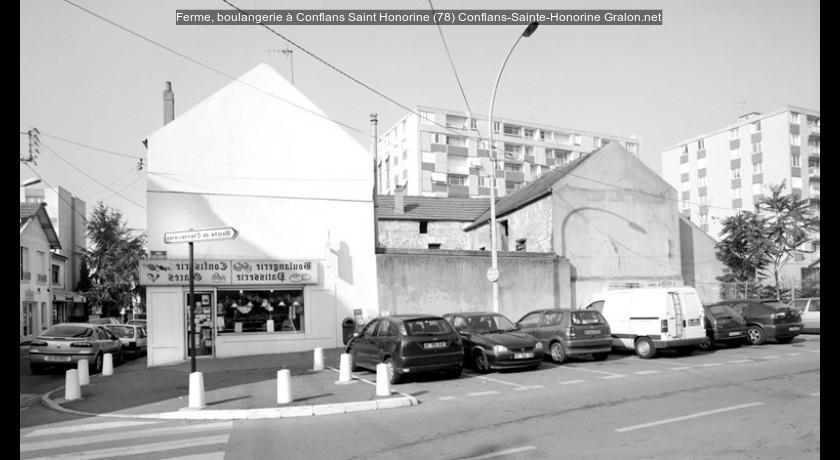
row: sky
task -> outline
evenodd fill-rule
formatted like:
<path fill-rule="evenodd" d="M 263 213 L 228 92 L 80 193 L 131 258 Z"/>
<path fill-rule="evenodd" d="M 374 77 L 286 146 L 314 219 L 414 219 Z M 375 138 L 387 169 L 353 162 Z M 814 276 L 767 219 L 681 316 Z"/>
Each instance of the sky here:
<path fill-rule="evenodd" d="M 297 25 L 176 25 L 175 10 L 234 8 L 224 1 L 196 0 L 20 0 L 20 158 L 30 157 L 29 133 L 36 128 L 40 134 L 34 162 L 20 162 L 20 182 L 37 176 L 49 188 L 63 187 L 87 203 L 88 213 L 100 202 L 121 212 L 129 229 L 146 229 L 146 151 L 141 141 L 163 125 L 162 95 L 166 82 L 172 82 L 177 117 L 262 62 L 270 64 L 366 148 L 371 146 L 370 114 L 377 113 L 380 134 L 416 106 L 431 106 L 487 115 L 495 80 L 506 54 L 525 27 L 521 25 Z M 227 0 L 243 10 L 332 9 L 350 11 L 364 9 L 461 10 L 646 9 L 663 10 L 663 25 L 541 25 L 532 36 L 519 42 L 504 69 L 495 100 L 495 116 L 639 139 L 641 161 L 660 173 L 660 151 L 689 138 L 725 127 L 745 112 L 769 112 L 790 105 L 820 111 L 820 4 L 818 0 L 692 0 L 670 1 L 602 0 L 571 1 L 539 0 L 307 0 L 301 1 Z"/>

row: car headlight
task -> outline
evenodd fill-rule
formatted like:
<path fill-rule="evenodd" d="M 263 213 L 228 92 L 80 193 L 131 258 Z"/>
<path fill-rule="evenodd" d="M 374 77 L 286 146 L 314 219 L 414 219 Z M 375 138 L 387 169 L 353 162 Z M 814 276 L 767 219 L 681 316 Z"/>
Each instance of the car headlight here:
<path fill-rule="evenodd" d="M 502 345 L 494 345 L 493 350 L 494 353 L 501 353 L 508 352 L 508 348 Z"/>
<path fill-rule="evenodd" d="M 536 351 L 537 350 L 541 350 L 543 349 L 543 345 L 542 342 L 537 342 L 535 346 Z"/>

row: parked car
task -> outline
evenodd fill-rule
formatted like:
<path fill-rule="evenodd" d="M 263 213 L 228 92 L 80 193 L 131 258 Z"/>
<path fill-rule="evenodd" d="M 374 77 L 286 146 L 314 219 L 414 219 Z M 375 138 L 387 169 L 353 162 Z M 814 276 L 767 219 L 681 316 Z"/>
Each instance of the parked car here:
<path fill-rule="evenodd" d="M 738 300 L 718 302 L 712 305 L 726 305 L 745 318 L 747 325 L 747 344 L 758 345 L 765 343 L 768 339 L 774 339 L 780 343 L 788 343 L 801 333 L 803 324 L 798 310 L 781 303 L 764 301 L 757 300 Z"/>
<path fill-rule="evenodd" d="M 727 305 L 719 304 L 715 305 L 704 305 L 704 320 L 708 341 L 697 346 L 704 350 L 710 350 L 714 348 L 719 344 L 734 348 L 739 347 L 744 341 L 746 337 L 747 324 L 743 317 Z"/>
<path fill-rule="evenodd" d="M 642 359 L 653 358 L 660 349 L 672 349 L 683 355 L 690 355 L 698 345 L 707 342 L 706 332 L 703 322 L 703 314 L 702 303 L 696 290 L 691 287 L 663 287 L 616 290 L 607 292 L 604 298 L 596 300 L 587 306 L 586 310 L 599 311 L 605 317 L 610 327 L 614 348 L 633 350 Z"/>
<path fill-rule="evenodd" d="M 351 369 L 364 368 L 375 371 L 378 364 L 383 363 L 387 366 L 389 381 L 393 384 L 398 383 L 404 374 L 433 371 L 443 371 L 449 378 L 456 378 L 461 375 L 463 367 L 463 348 L 461 339 L 448 322 L 439 316 L 424 314 L 386 316 L 374 319 L 367 323 L 360 332 L 355 332 L 346 345 L 345 352 L 350 354 Z"/>
<path fill-rule="evenodd" d="M 98 318 L 89 318 L 87 323 L 92 324 L 99 324 L 103 325 L 108 324 L 122 324 L 118 318 L 110 317 L 102 317 Z"/>
<path fill-rule="evenodd" d="M 487 373 L 494 369 L 529 368 L 538 368 L 544 356 L 544 348 L 542 343 L 532 335 L 519 331 L 516 325 L 506 317 L 498 313 L 486 312 L 460 312 L 444 314 L 443 317 L 453 326 L 460 336 L 463 342 L 463 359 L 464 365 L 472 365 L 479 373 Z"/>
<path fill-rule="evenodd" d="M 144 326 L 124 324 L 109 324 L 103 326 L 119 338 L 123 346 L 124 353 L 131 353 L 136 359 L 147 352 L 147 335 Z"/>
<path fill-rule="evenodd" d="M 51 366 L 60 366 L 69 367 L 76 366 L 80 360 L 86 359 L 90 363 L 90 373 L 98 373 L 102 371 L 105 353 L 111 353 L 115 362 L 121 362 L 123 358 L 123 348 L 120 339 L 102 325 L 83 323 L 60 323 L 54 325 L 37 336 L 30 344 L 29 351 L 30 369 L 35 374 L 41 373 Z"/>
<path fill-rule="evenodd" d="M 612 340 L 610 327 L 607 320 L 596 310 L 547 309 L 530 311 L 515 323 L 522 332 L 530 334 L 540 340 L 553 362 L 561 364 L 569 357 L 576 357 L 584 355 L 590 355 L 596 360 L 601 361 L 607 359 L 612 347 Z"/>
<path fill-rule="evenodd" d="M 793 300 L 788 304 L 790 307 L 798 309 L 800 312 L 803 324 L 803 332 L 820 334 L 820 297 L 814 298 L 802 298 Z"/>

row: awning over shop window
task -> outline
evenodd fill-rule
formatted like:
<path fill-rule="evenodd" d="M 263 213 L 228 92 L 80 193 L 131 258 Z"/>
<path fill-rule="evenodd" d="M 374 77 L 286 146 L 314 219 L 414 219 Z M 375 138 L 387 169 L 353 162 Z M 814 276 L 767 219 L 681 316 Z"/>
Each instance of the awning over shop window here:
<path fill-rule="evenodd" d="M 53 301 L 62 302 L 84 303 L 85 299 L 82 295 L 68 290 L 52 288 Z"/>

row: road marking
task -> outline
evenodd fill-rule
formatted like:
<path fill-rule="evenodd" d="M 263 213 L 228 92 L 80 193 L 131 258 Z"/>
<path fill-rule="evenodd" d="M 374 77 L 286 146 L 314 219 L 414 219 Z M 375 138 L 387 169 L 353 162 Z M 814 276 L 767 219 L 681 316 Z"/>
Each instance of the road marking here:
<path fill-rule="evenodd" d="M 223 460 L 225 456 L 225 452 L 215 452 L 213 453 L 201 454 L 184 456 L 180 457 L 169 458 L 166 460 Z"/>
<path fill-rule="evenodd" d="M 539 389 L 544 387 L 541 385 L 535 385 L 531 386 L 525 386 L 514 388 L 514 391 L 522 391 L 524 390 Z"/>
<path fill-rule="evenodd" d="M 635 372 L 635 374 L 640 375 L 647 375 L 660 373 L 660 371 L 656 370 L 648 370 L 646 371 L 639 371 Z"/>
<path fill-rule="evenodd" d="M 787 356 L 793 357 L 801 355 L 801 353 L 788 353 Z"/>
<path fill-rule="evenodd" d="M 90 436 L 72 437 L 68 437 L 43 441 L 35 441 L 20 444 L 20 452 L 28 452 L 37 450 L 58 448 L 100 443 L 119 440 L 129 440 L 144 436 L 153 436 L 173 434 L 195 431 L 202 431 L 224 429 L 233 429 L 233 421 L 224 421 L 226 422 L 208 423 L 197 425 L 153 428 L 140 431 L 109 432 Z"/>
<path fill-rule="evenodd" d="M 483 376 L 476 376 L 473 378 L 478 378 L 484 380 L 502 384 L 523 388 L 528 388 L 528 386 L 505 381 Z"/>
<path fill-rule="evenodd" d="M 667 419 L 659 421 L 638 425 L 616 429 L 615 432 L 624 432 L 647 428 L 659 425 L 702 417 L 742 409 L 765 404 L 762 402 L 755 402 L 752 403 L 718 409 L 710 411 L 702 412 L 685 416 Z"/>
<path fill-rule="evenodd" d="M 694 369 L 693 367 L 685 366 L 682 367 L 670 368 L 667 370 L 675 371 L 679 371 L 690 370 Z"/>
<path fill-rule="evenodd" d="M 626 375 L 614 374 L 613 375 L 609 375 L 597 377 L 597 378 L 607 380 L 612 379 L 616 379 L 626 377 Z"/>
<path fill-rule="evenodd" d="M 484 392 L 467 393 L 467 396 L 483 396 L 499 394 L 501 392 L 497 391 L 486 391 Z"/>
<path fill-rule="evenodd" d="M 750 359 L 749 359 L 741 359 L 739 360 L 729 361 L 730 364 L 736 364 L 749 363 L 754 361 Z"/>
<path fill-rule="evenodd" d="M 564 385 L 573 384 L 586 383 L 586 380 L 572 380 L 568 381 L 564 381 L 559 383 L 559 384 Z"/>
<path fill-rule="evenodd" d="M 526 446 L 522 447 L 509 449 L 471 457 L 462 457 L 461 460 L 482 460 L 512 454 L 533 450 L 538 448 L 535 446 Z"/>
<path fill-rule="evenodd" d="M 761 357 L 760 359 L 768 360 L 772 359 L 776 359 L 780 356 L 772 355 L 770 356 Z"/>
<path fill-rule="evenodd" d="M 141 446 L 123 446 L 119 447 L 56 455 L 35 458 L 27 460 L 93 460 L 107 458 L 114 458 L 120 456 L 126 456 L 181 449 L 217 444 L 227 443 L 229 439 L 229 435 L 221 435 L 200 438 L 145 444 Z"/>
<path fill-rule="evenodd" d="M 708 364 L 703 364 L 697 366 L 699 367 L 712 367 L 721 366 L 724 364 L 722 363 L 706 363 Z"/>
<path fill-rule="evenodd" d="M 104 428 L 107 429 L 133 427 L 151 424 L 159 424 L 164 422 L 154 421 L 114 421 L 116 422 L 95 423 L 73 426 L 52 428 L 50 429 L 38 429 L 31 432 L 23 437 L 74 433 L 88 431 L 100 431 Z"/>
<path fill-rule="evenodd" d="M 587 372 L 604 375 L 610 376 L 623 376 L 622 374 L 618 374 L 611 372 L 601 371 L 592 369 L 580 368 L 582 367 L 568 366 L 569 365 L 561 367 L 567 369 L 573 369 L 578 371 Z M 618 378 L 614 377 L 612 378 Z"/>

